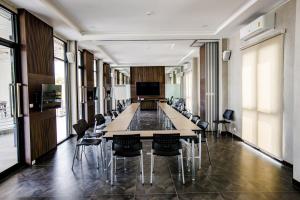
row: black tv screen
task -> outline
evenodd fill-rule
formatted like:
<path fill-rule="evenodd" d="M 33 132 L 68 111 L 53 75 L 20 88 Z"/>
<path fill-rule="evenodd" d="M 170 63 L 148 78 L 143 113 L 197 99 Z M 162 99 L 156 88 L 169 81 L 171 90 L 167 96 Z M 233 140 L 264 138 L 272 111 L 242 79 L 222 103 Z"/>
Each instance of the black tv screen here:
<path fill-rule="evenodd" d="M 156 96 L 160 95 L 160 83 L 158 82 L 136 82 L 136 92 L 137 96 Z"/>
<path fill-rule="evenodd" d="M 41 98 L 42 96 L 41 103 L 41 109 L 42 111 L 46 109 L 59 108 L 61 107 L 62 97 L 62 87 L 61 85 L 49 84 L 42 84 L 42 93 Z"/>

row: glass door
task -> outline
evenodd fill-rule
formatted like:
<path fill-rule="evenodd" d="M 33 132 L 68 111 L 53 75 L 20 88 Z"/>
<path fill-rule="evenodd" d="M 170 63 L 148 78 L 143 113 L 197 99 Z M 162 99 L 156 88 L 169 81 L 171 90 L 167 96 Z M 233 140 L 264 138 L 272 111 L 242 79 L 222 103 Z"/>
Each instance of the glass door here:
<path fill-rule="evenodd" d="M 15 83 L 14 68 L 14 52 L 11 48 L 0 45 L 0 71 L 1 69 L 0 78 L 0 173 L 11 167 L 19 162 L 18 155 L 18 138 L 17 119 L 16 96 L 16 91 L 18 88 L 18 96 L 19 94 L 19 85 Z"/>
<path fill-rule="evenodd" d="M 59 143 L 66 139 L 68 137 L 67 130 L 67 112 L 68 108 L 67 105 L 66 84 L 67 75 L 66 64 L 66 60 L 65 56 L 66 52 L 66 43 L 62 41 L 57 38 L 54 38 L 54 56 L 55 78 L 55 84 L 57 85 L 61 85 L 62 89 L 62 103 L 60 108 L 56 110 L 57 135 L 57 143 Z"/>
<path fill-rule="evenodd" d="M 17 81 L 15 61 L 16 59 L 15 54 L 15 50 L 17 46 L 15 30 L 15 20 L 16 16 L 11 12 L 3 7 L 0 6 L 0 72 L 1 70 L 0 77 L 0 173 L 1 175 L 14 166 L 20 163 L 19 154 L 19 128 L 18 130 L 19 122 L 19 118 L 22 118 L 21 111 L 21 105 L 20 98 L 21 84 L 18 84 Z"/>

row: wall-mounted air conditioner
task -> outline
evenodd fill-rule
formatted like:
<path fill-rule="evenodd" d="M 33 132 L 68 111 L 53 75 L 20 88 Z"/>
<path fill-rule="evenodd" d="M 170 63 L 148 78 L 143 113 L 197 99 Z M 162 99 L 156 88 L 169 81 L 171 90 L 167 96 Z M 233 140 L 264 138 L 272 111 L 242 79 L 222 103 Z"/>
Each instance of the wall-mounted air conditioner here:
<path fill-rule="evenodd" d="M 253 21 L 249 24 L 243 27 L 240 31 L 240 39 L 245 41 L 248 40 L 253 37 L 264 32 L 275 28 L 275 13 L 273 12 L 262 16 Z"/>

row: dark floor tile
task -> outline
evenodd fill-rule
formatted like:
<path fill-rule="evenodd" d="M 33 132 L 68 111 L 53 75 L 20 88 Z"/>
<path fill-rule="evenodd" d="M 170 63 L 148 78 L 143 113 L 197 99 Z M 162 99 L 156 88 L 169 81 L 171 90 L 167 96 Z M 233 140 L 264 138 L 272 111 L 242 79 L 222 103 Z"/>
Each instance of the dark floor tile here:
<path fill-rule="evenodd" d="M 136 195 L 135 199 L 138 200 L 178 200 L 177 194 L 153 194 L 149 195 Z"/>
<path fill-rule="evenodd" d="M 268 199 L 264 193 L 246 192 L 241 193 L 239 192 L 230 192 L 228 193 L 224 193 L 222 194 L 224 199 L 227 200 L 268 200 Z"/>
<path fill-rule="evenodd" d="M 167 175 L 155 176 L 154 176 L 152 186 L 150 183 L 150 179 L 149 177 L 145 177 L 145 183 L 143 186 L 139 177 L 138 178 L 138 182 L 136 192 L 137 195 L 150 194 L 157 194 L 172 193 L 176 193 L 175 187 L 173 183 L 172 177 L 168 174 Z"/>
<path fill-rule="evenodd" d="M 221 194 L 217 193 L 188 193 L 184 194 L 179 194 L 179 199 L 182 200 L 223 200 L 223 198 Z"/>
<path fill-rule="evenodd" d="M 135 199 L 134 196 L 135 195 L 102 195 L 104 196 L 100 196 L 94 197 L 94 196 L 89 199 L 91 200 L 131 200 Z"/>
<path fill-rule="evenodd" d="M 178 175 L 179 176 L 173 176 L 173 178 L 177 193 L 179 194 L 186 193 L 201 193 L 214 192 L 218 192 L 218 191 L 215 186 L 211 183 L 208 176 L 203 176 L 199 177 L 193 181 L 191 176 L 186 176 L 185 179 L 185 184 L 182 183 L 182 177 Z"/>

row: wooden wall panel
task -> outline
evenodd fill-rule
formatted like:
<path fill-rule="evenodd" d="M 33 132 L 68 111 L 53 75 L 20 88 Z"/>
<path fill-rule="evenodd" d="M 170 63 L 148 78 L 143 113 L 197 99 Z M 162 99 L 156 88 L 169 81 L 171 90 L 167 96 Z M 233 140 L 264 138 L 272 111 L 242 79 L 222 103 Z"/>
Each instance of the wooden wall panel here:
<path fill-rule="evenodd" d="M 87 50 L 83 50 L 83 65 L 86 71 L 86 75 L 87 85 L 89 87 L 94 87 L 94 81 L 93 70 L 94 66 L 93 68 L 94 62 L 94 55 L 88 51 Z"/>
<path fill-rule="evenodd" d="M 56 125 L 56 115 L 55 110 L 49 110 L 42 112 L 37 111 L 37 109 L 29 109 L 29 104 L 33 104 L 37 96 L 41 91 L 41 84 L 55 84 L 54 69 L 54 54 L 53 33 L 53 29 L 48 25 L 25 10 L 22 9 L 18 11 L 21 48 L 21 61 L 23 92 L 24 127 L 25 153 L 25 159 L 28 164 L 31 164 L 33 160 L 35 160 L 44 154 L 55 148 L 57 144 Z"/>
<path fill-rule="evenodd" d="M 111 72 L 110 65 L 107 63 L 103 63 L 103 85 L 107 92 L 108 91 L 109 91 L 111 87 Z"/>
<path fill-rule="evenodd" d="M 165 98 L 165 67 L 163 66 L 157 66 L 153 67 L 131 67 L 130 70 L 130 75 L 131 93 L 131 97 L 133 102 L 137 102 L 136 87 L 136 82 L 159 82 L 160 84 L 160 95 L 158 96 L 139 96 L 148 99 L 154 99 L 159 98 L 157 99 Z"/>
<path fill-rule="evenodd" d="M 87 50 L 83 50 L 83 66 L 85 70 L 86 73 L 85 74 L 87 82 L 86 83 L 87 91 L 92 93 L 94 88 L 94 66 L 94 55 L 88 51 Z M 87 104 L 86 115 L 88 124 L 91 126 L 94 124 L 95 108 L 95 101 L 93 100 L 87 99 Z"/>

